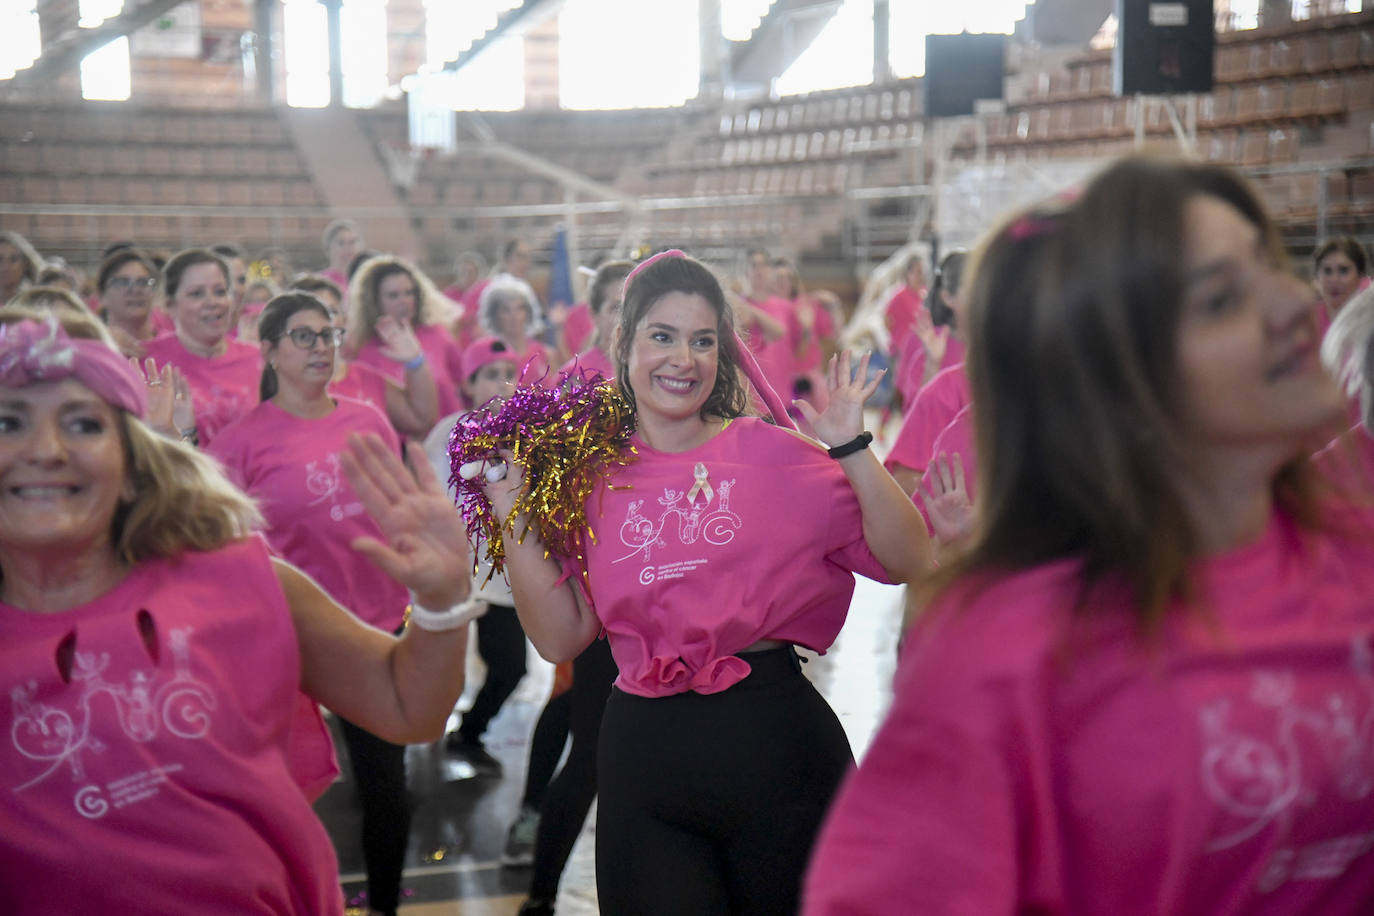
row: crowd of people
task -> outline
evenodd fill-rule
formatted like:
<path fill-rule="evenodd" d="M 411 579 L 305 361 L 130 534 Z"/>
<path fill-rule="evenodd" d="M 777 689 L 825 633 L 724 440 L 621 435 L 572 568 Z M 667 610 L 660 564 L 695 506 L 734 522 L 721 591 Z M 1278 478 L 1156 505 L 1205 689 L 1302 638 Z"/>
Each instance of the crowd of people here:
<path fill-rule="evenodd" d="M 846 317 L 837 296 L 804 288 L 796 263 L 754 248 L 734 277 L 675 249 L 597 264 L 581 304 L 541 304 L 526 240 L 508 241 L 494 261 L 463 251 L 443 291 L 415 262 L 367 247 L 360 225 L 337 219 L 323 231 L 320 270 L 297 273 L 283 253 L 216 244 L 163 253 L 113 243 L 85 286 L 77 270 L 0 231 L 0 656 L 10 677 L 10 804 L 0 845 L 0 880 L 14 912 L 76 912 L 94 901 L 136 912 L 341 913 L 336 856 L 310 806 L 338 772 L 321 707 L 337 717 L 360 802 L 370 910 L 396 912 L 410 828 L 404 745 L 432 740 L 489 779 L 505 775 L 484 737 L 526 673 L 527 639 L 558 671 L 532 734 L 519 810 L 511 810 L 504 864 L 531 870 L 524 916 L 553 914 L 561 872 L 595 798 L 598 903 L 604 913 L 1363 913 L 1374 903 L 1374 312 L 1365 247 L 1349 236 L 1317 246 L 1310 271 L 1294 270 L 1262 202 L 1225 167 L 1129 156 L 1067 193 L 1006 217 L 969 250 L 910 260 L 883 317 L 896 421 L 885 457 L 868 429 L 883 373 L 839 344 Z M 500 568 L 457 510 L 448 449 L 456 427 L 495 413 L 519 389 L 561 391 L 599 377 L 624 400 L 624 448 L 587 497 L 574 553 L 528 512 L 519 451 L 493 454 L 481 484 L 494 516 L 511 526 Z M 797 650 L 827 651 L 849 613 L 857 576 L 908 586 L 894 702 L 861 765 Z M 455 730 L 443 732 L 463 689 L 469 629 L 486 676 Z"/>

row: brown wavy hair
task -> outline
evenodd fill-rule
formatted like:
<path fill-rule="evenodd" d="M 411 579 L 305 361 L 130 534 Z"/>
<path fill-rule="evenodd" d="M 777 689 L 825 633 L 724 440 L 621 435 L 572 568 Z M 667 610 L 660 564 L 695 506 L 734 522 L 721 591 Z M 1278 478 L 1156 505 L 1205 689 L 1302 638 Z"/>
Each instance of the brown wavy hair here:
<path fill-rule="evenodd" d="M 1212 196 L 1232 205 L 1256 229 L 1276 264 L 1287 263 L 1278 232 L 1254 192 L 1236 173 L 1216 165 L 1129 156 L 1095 177 L 1074 202 L 1052 202 L 1012 216 L 980 243 L 968 270 L 968 372 L 974 404 L 979 486 L 977 531 L 968 550 L 934 577 L 922 598 L 971 573 L 1000 575 L 1071 557 L 1081 562 L 1081 611 L 1095 585 L 1111 578 L 1130 587 L 1143 629 L 1157 625 L 1172 600 L 1189 597 L 1188 568 L 1202 549 L 1180 479 L 1192 463 L 1180 419 L 1185 414 L 1177 360 L 1179 325 L 1185 289 L 1185 209 L 1198 196 Z M 1297 454 L 1273 479 L 1276 503 L 1310 526 L 1316 522 L 1307 456 Z"/>
<path fill-rule="evenodd" d="M 717 316 L 718 365 L 716 381 L 700 412 L 701 417 L 735 418 L 744 414 L 748 405 L 748 391 L 742 375 L 732 310 L 716 275 L 703 264 L 689 257 L 663 257 L 638 272 L 626 286 L 617 342 L 611 355 L 615 362 L 617 382 L 631 405 L 635 405 L 635 396 L 629 380 L 628 364 L 635 333 L 655 303 L 664 296 L 674 292 L 699 295 L 705 299 Z"/>

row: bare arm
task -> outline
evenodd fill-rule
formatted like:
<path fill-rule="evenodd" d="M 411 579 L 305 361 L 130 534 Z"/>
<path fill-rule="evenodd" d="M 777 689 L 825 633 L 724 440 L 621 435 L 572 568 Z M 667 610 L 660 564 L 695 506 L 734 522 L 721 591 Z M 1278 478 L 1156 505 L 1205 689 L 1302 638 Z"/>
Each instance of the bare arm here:
<path fill-rule="evenodd" d="M 911 500 L 882 466 L 871 449 L 864 448 L 838 460 L 859 502 L 865 540 L 874 556 L 895 582 L 913 582 L 925 575 L 932 566 L 932 547 L 925 524 Z M 882 373 L 865 383 L 870 358 L 866 355 L 861 359 L 856 372 L 851 372 L 850 354 L 846 351 L 829 362 L 827 379 L 830 399 L 825 412 L 819 415 L 808 402 L 798 401 L 798 407 L 823 441 L 832 446 L 852 440 L 861 433 L 863 404 L 876 388 Z"/>
<path fill-rule="evenodd" d="M 577 587 L 571 580 L 559 582 L 563 574 L 560 563 L 546 555 L 536 529 L 531 528 L 520 544 L 516 535 L 507 532 L 505 536 L 506 568 L 519 618 L 526 633 L 542 657 L 554 663 L 570 660 L 580 654 L 599 634 L 601 625 L 593 610 L 584 603 Z M 507 518 L 524 483 L 521 471 L 507 457 L 508 471 L 505 479 L 488 484 L 487 490 L 497 517 Z M 514 525 L 517 533 L 524 530 L 526 519 L 520 516 Z"/>
<path fill-rule="evenodd" d="M 463 689 L 467 626 L 435 634 L 411 625 L 399 639 L 367 625 L 332 600 L 312 579 L 283 561 L 276 560 L 277 573 L 290 606 L 300 646 L 302 690 L 334 712 L 385 740 L 400 744 L 435 740 L 442 735 L 446 719 Z"/>
<path fill-rule="evenodd" d="M 430 367 L 426 363 L 407 373 L 406 384 L 403 388 L 390 380 L 386 380 L 386 410 L 388 418 L 396 429 L 404 435 L 422 439 L 438 420 L 437 389 Z"/>
<path fill-rule="evenodd" d="M 386 392 L 386 405 L 388 417 L 397 430 L 408 436 L 423 438 L 438 420 L 438 398 L 435 377 L 425 361 L 417 368 L 407 371 L 404 388 L 388 381 Z M 407 363 L 424 353 L 411 326 L 390 316 L 384 316 L 377 321 L 376 332 L 384 356 L 401 363 Z"/>
<path fill-rule="evenodd" d="M 739 325 L 743 328 L 757 327 L 767 341 L 776 341 L 786 336 L 786 328 L 783 322 L 740 297 L 734 297 L 731 303 L 734 310 L 740 318 Z"/>
<path fill-rule="evenodd" d="M 282 562 L 277 569 L 296 624 L 302 663 L 302 689 L 325 705 L 378 736 L 399 743 L 437 739 L 463 685 L 467 627 L 432 633 L 411 626 L 400 640 L 366 626 L 338 605 L 305 575 Z M 360 537 L 352 546 L 379 566 L 379 574 L 389 575 L 409 588 L 420 605 L 438 612 L 464 601 L 470 591 L 468 554 L 462 521 L 417 449 L 412 456 L 412 474 L 378 436 L 353 436 L 341 462 L 358 497 L 376 521 L 386 541 Z"/>

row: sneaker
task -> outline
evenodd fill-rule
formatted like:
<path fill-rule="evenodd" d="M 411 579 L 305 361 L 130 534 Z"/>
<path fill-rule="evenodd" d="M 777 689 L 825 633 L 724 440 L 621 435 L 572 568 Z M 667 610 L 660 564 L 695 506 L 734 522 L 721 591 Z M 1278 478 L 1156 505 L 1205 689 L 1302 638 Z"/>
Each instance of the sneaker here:
<path fill-rule="evenodd" d="M 501 865 L 509 867 L 528 867 L 533 864 L 535 843 L 540 819 L 540 811 L 530 807 L 522 807 L 520 814 L 509 830 L 501 861 Z"/>
<path fill-rule="evenodd" d="M 450 732 L 445 739 L 445 748 L 467 761 L 480 775 L 501 776 L 503 772 L 503 767 L 499 760 L 489 753 L 481 742 L 467 740 L 457 732 Z"/>
<path fill-rule="evenodd" d="M 554 916 L 555 911 L 553 901 L 528 899 L 522 905 L 516 916 Z"/>

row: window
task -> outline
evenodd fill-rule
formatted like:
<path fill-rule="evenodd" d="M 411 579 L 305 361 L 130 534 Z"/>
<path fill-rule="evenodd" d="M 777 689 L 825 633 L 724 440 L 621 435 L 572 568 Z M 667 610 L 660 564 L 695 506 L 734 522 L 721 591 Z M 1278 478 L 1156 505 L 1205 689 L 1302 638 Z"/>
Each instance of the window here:
<path fill-rule="evenodd" d="M 37 7 L 37 0 L 19 0 L 15 3 L 5 5 L 5 10 L 0 13 L 0 79 L 11 79 L 17 71 L 29 67 L 41 52 L 41 37 Z"/>
<path fill-rule="evenodd" d="M 561 106 L 570 109 L 650 108 L 680 105 L 697 95 L 700 64 L 698 0 L 656 0 L 652 17 L 643 15 L 643 0 L 569 0 L 560 16 L 559 76 Z"/>
<path fill-rule="evenodd" d="M 327 106 L 330 101 L 328 35 L 327 13 L 324 7 L 315 0 L 286 0 L 284 11 L 284 28 L 287 105 L 294 107 L 318 108 Z"/>
<path fill-rule="evenodd" d="M 82 58 L 80 66 L 82 98 L 89 100 L 127 101 L 131 94 L 131 70 L 128 37 L 120 36 Z M 124 4 L 123 0 L 80 0 L 78 8 L 78 25 L 82 28 L 98 28 L 108 19 L 121 14 Z"/>

